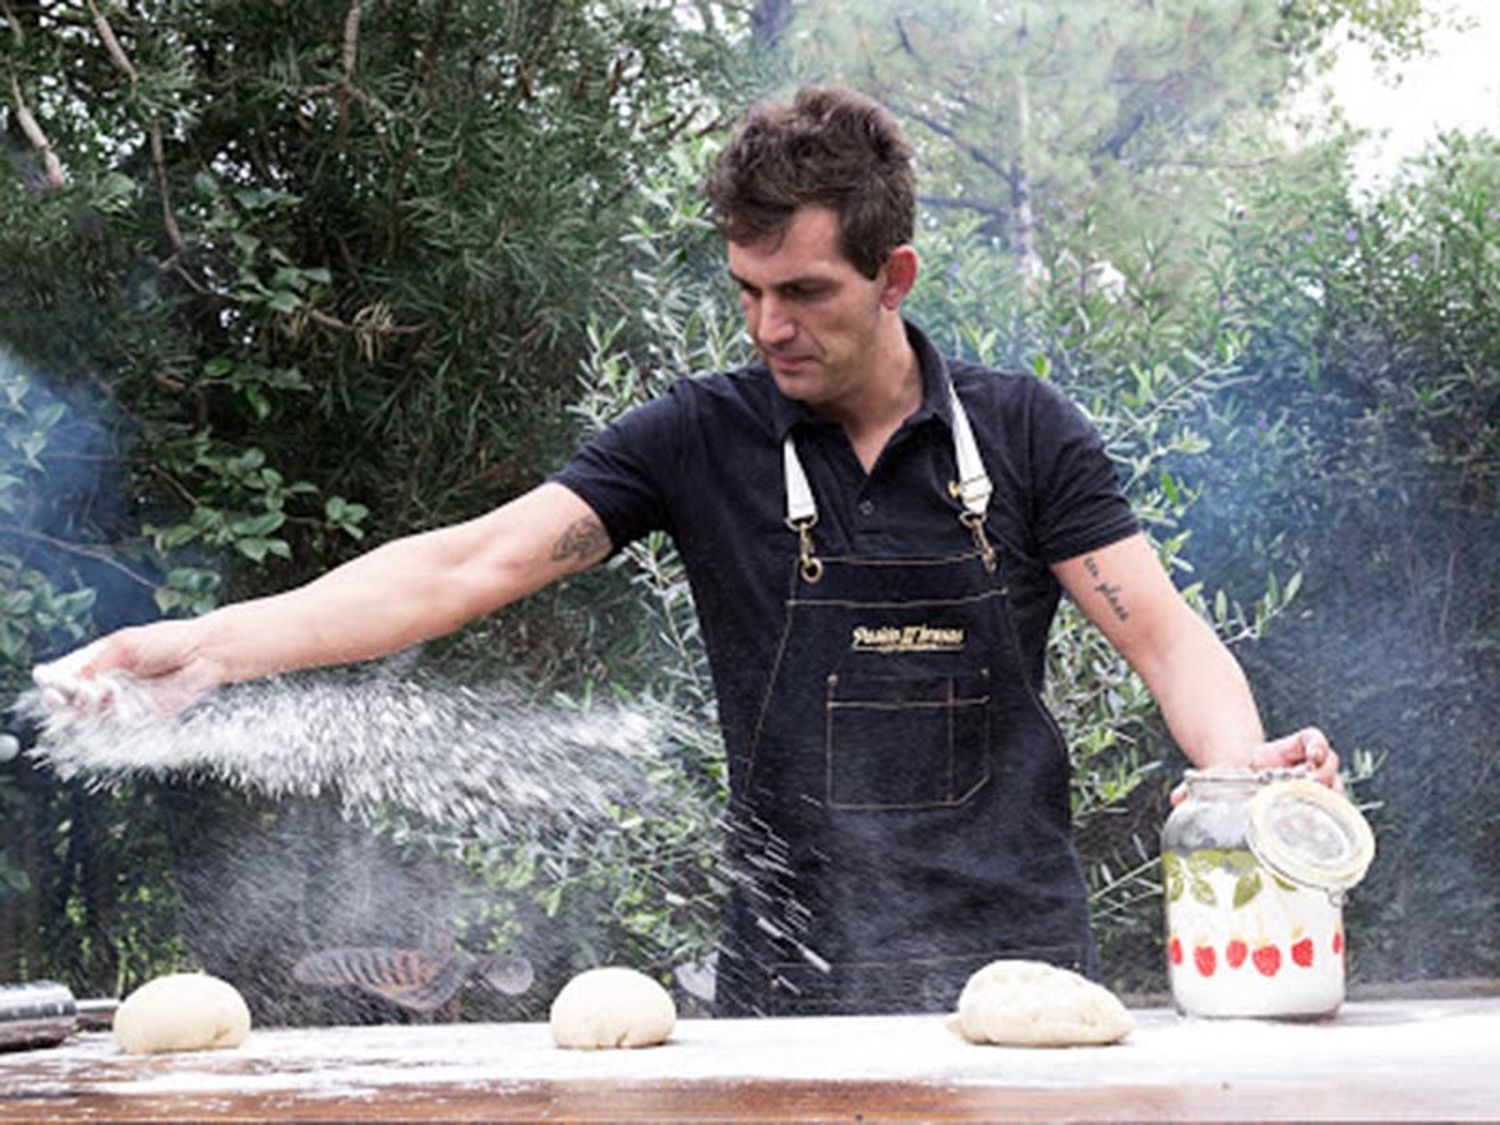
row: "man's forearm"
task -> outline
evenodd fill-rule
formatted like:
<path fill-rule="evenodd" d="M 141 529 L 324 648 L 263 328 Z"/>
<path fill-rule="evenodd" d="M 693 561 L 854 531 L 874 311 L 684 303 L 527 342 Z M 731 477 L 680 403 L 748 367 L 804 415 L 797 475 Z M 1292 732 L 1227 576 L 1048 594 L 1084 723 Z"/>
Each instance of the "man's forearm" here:
<path fill-rule="evenodd" d="M 1054 571 L 1070 595 L 1132 665 L 1151 690 L 1179 747 L 1198 767 L 1309 767 L 1320 782 L 1338 788 L 1339 759 L 1323 732 L 1311 726 L 1268 744 L 1245 673 L 1225 645 L 1174 589 L 1145 536 L 1137 534 L 1103 548 L 1054 564 Z"/>
<path fill-rule="evenodd" d="M 297 669 L 376 658 L 456 630 L 469 621 L 523 597 L 558 577 L 586 568 L 608 553 L 610 542 L 592 511 L 570 492 L 556 485 L 545 485 L 488 515 L 462 524 L 392 541 L 335 569 L 304 586 L 281 594 L 227 606 L 198 619 L 195 649 L 229 683 Z"/>
<path fill-rule="evenodd" d="M 358 558 L 295 590 L 219 608 L 199 620 L 197 649 L 219 672 L 227 683 L 293 670 L 376 658 L 442 634 L 462 624 L 459 613 L 442 605 L 441 569 L 431 565 L 420 540 L 398 540 Z"/>
<path fill-rule="evenodd" d="M 1175 740 L 1187 756 L 1198 766 L 1245 765 L 1265 737 L 1250 687 L 1237 661 L 1205 622 L 1188 605 L 1172 585 L 1145 535 L 1137 534 L 1109 546 L 1054 565 L 1055 572 L 1067 591 L 1142 677 L 1162 711 Z"/>
<path fill-rule="evenodd" d="M 605 557 L 612 547 L 609 537 L 589 505 L 563 485 L 548 482 L 478 519 L 390 542 L 293 591 L 227 606 L 201 617 L 122 628 L 69 656 L 66 668 L 45 673 L 56 707 L 94 713 L 112 707 L 110 683 L 128 679 L 147 712 L 175 714 L 223 684 L 309 667 L 372 659 L 449 632 L 556 579 L 582 570 Z"/>
<path fill-rule="evenodd" d="M 1264 729 L 1248 682 L 1239 664 L 1206 623 L 1190 614 L 1174 643 L 1165 647 L 1160 664 L 1140 670 L 1158 703 L 1175 741 L 1186 756 L 1198 767 L 1246 765 L 1255 749 L 1265 741 Z"/>

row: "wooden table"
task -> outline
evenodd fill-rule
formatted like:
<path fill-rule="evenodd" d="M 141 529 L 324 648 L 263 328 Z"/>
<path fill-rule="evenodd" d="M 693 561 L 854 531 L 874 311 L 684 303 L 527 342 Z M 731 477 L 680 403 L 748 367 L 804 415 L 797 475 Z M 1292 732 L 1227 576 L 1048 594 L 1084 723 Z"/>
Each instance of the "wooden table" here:
<path fill-rule="evenodd" d="M 56 1048 L 0 1055 L 0 1118 L 108 1119 L 491 1120 L 868 1120 L 1059 1119 L 1494 1119 L 1500 1116 L 1500 997 L 1350 1002 L 1335 1019 L 1313 1023 L 1186 1020 L 1160 1008 L 1136 1011 L 1137 1028 L 1125 1043 L 1105 1048 L 1017 1049 L 969 1045 L 947 1030 L 941 1017 L 868 1017 L 681 1022 L 663 1047 L 631 1051 L 582 1052 L 557 1050 L 543 1024 L 464 1024 L 255 1031 L 245 1046 L 232 1051 L 145 1057 L 120 1055 L 109 1034 L 85 1033 Z"/>

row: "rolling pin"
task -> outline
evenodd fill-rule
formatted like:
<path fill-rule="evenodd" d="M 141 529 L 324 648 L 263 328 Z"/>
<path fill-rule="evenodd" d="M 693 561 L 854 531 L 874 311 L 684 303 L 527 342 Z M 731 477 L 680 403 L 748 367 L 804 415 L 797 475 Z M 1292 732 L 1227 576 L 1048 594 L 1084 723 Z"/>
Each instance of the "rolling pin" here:
<path fill-rule="evenodd" d="M 44 980 L 24 984 L 0 985 L 0 1051 L 7 1051 L 56 1046 L 76 1031 L 84 1028 L 101 1029 L 111 1026 L 118 1001 L 111 999 L 77 1000 L 67 987 L 57 982 Z"/>

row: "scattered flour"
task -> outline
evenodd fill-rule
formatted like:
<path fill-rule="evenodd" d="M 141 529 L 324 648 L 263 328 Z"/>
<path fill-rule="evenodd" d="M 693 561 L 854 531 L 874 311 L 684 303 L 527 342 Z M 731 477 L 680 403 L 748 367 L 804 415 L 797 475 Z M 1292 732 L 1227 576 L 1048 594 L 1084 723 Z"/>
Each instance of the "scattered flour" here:
<path fill-rule="evenodd" d="M 17 709 L 37 722 L 41 734 L 31 754 L 65 778 L 81 775 L 101 788 L 130 777 L 176 775 L 214 780 L 273 797 L 337 793 L 345 815 L 367 821 L 395 806 L 464 837 L 509 833 L 538 812 L 564 820 L 597 820 L 617 806 L 651 809 L 666 797 L 651 777 L 669 741 L 670 717 L 645 706 L 594 705 L 585 709 L 531 703 L 506 688 L 479 689 L 408 678 L 375 677 L 363 680 L 306 678 L 261 681 L 222 689 L 176 718 L 150 717 L 137 713 L 111 718 L 84 718 L 47 708 L 37 690 L 22 695 Z"/>

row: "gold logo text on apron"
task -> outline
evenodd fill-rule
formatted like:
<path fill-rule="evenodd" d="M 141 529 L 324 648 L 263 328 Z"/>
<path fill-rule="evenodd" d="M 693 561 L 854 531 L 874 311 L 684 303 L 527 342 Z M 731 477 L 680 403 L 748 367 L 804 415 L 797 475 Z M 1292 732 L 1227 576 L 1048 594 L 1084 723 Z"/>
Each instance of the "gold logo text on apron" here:
<path fill-rule="evenodd" d="M 961 628 L 942 628 L 919 624 L 898 626 L 854 626 L 851 647 L 855 651 L 891 653 L 940 651 L 963 651 L 965 644 L 965 630 Z"/>

